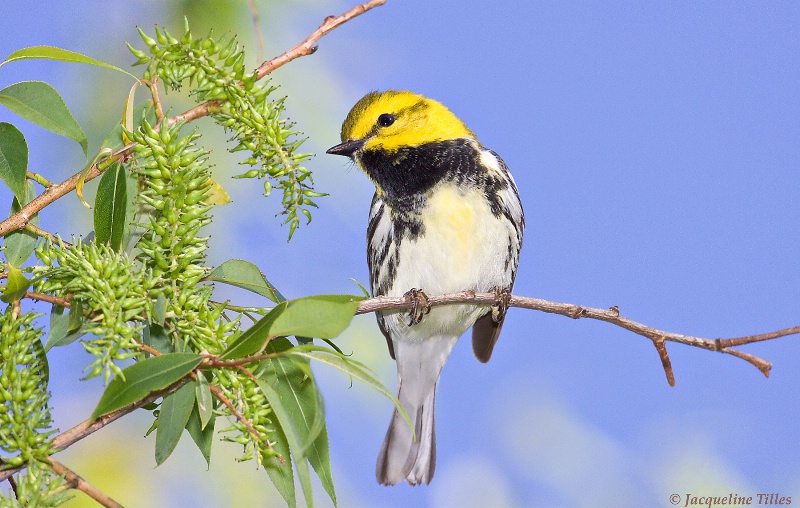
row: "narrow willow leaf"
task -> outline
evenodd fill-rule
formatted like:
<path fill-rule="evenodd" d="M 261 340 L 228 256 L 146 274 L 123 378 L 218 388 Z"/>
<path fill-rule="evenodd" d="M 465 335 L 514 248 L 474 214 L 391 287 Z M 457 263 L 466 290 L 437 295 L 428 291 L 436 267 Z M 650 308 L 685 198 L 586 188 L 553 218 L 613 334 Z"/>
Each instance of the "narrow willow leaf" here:
<path fill-rule="evenodd" d="M 85 323 L 84 302 L 78 299 L 72 299 L 70 306 L 70 310 L 68 316 L 67 332 L 70 333 L 75 331 L 82 327 Z"/>
<path fill-rule="evenodd" d="M 134 130 L 134 116 L 135 92 L 140 83 L 138 80 L 131 88 L 124 105 L 122 125 L 124 126 L 126 130 L 130 132 Z M 130 141 L 124 131 L 122 133 L 123 144 L 128 144 Z"/>
<path fill-rule="evenodd" d="M 330 467 L 329 445 L 325 422 L 323 402 L 307 360 L 298 361 L 284 356 L 262 361 L 256 374 L 261 387 L 287 434 L 296 465 L 308 460 L 316 472 L 322 484 L 335 504 L 336 500 Z M 293 346 L 287 339 L 275 339 L 267 346 L 266 353 L 284 353 L 291 350 Z"/>
<path fill-rule="evenodd" d="M 45 351 L 49 351 L 53 347 L 68 345 L 83 336 L 86 332 L 85 326 L 79 326 L 77 330 L 69 331 L 69 326 L 71 317 L 70 313 L 66 313 L 64 308 L 57 305 L 53 305 L 51 310 L 49 331 L 45 345 L 44 344 Z"/>
<path fill-rule="evenodd" d="M 123 120 L 113 128 L 105 138 L 102 145 L 103 148 L 109 147 L 112 151 L 117 151 L 129 143 L 127 136 L 123 136 L 123 122 L 126 122 L 127 110 L 123 115 Z M 133 127 L 137 126 L 141 124 L 142 118 L 146 118 L 151 125 L 157 123 L 155 112 L 151 101 L 149 100 L 136 105 L 133 109 Z"/>
<path fill-rule="evenodd" d="M 125 381 L 118 377 L 114 378 L 107 387 L 90 418 L 94 420 L 100 416 L 140 400 L 152 392 L 163 389 L 178 381 L 199 365 L 202 360 L 200 355 L 192 353 L 171 353 L 144 359 L 128 367 L 122 371 Z"/>
<path fill-rule="evenodd" d="M 279 315 L 287 309 L 288 302 L 282 302 L 275 307 L 267 314 L 244 332 L 233 342 L 229 346 L 226 350 L 220 357 L 222 359 L 234 359 L 246 357 L 262 349 L 267 340 L 270 336 L 270 328 Z"/>
<path fill-rule="evenodd" d="M 202 428 L 201 422 L 197 407 L 195 405 L 186 425 L 186 429 L 195 443 L 206 461 L 207 464 L 210 468 L 210 459 L 214 433 L 215 429 L 215 417 L 213 413 L 206 427 Z"/>
<path fill-rule="evenodd" d="M 4 238 L 4 253 L 7 260 L 13 265 L 20 266 L 28 260 L 33 253 L 39 236 L 31 232 L 24 230 L 18 230 L 10 233 Z M 15 197 L 13 200 L 10 215 L 15 214 L 36 197 L 34 184 L 30 180 L 24 184 L 24 196 L 22 204 Z M 39 226 L 39 214 L 35 214 L 29 222 L 34 225 Z"/>
<path fill-rule="evenodd" d="M 296 493 L 290 448 L 288 439 L 278 419 L 272 419 L 273 431 L 271 437 L 272 449 L 278 455 L 266 454 L 262 458 L 262 462 L 269 476 L 276 488 L 285 500 L 289 508 L 296 508 L 297 503 L 296 498 Z M 283 463 L 279 460 L 283 458 Z"/>
<path fill-rule="evenodd" d="M 349 325 L 358 307 L 358 302 L 364 298 L 350 295 L 319 295 L 290 300 L 285 312 L 278 316 L 269 332 L 271 336 L 287 336 L 291 335 L 320 338 L 335 338 Z"/>
<path fill-rule="evenodd" d="M 221 185 L 210 177 L 207 180 L 210 185 L 209 193 L 204 200 L 205 203 L 211 205 L 224 205 L 229 203 L 232 201 L 229 195 Z"/>
<path fill-rule="evenodd" d="M 286 428 L 292 425 L 292 417 L 289 409 L 284 406 L 281 400 L 279 393 L 273 389 L 268 380 L 262 380 L 260 377 L 258 383 L 262 390 L 265 394 L 281 426 L 285 428 L 286 435 L 287 440 L 291 454 L 294 456 L 298 479 L 308 506 L 313 506 L 313 497 L 311 483 L 311 477 L 307 459 L 299 451 L 302 447 L 300 437 L 297 432 L 293 427 Z M 284 461 L 291 462 L 289 455 L 284 455 Z M 296 500 L 292 505 L 296 506 Z"/>
<path fill-rule="evenodd" d="M 33 46 L 15 51 L 8 56 L 0 65 L 1 66 L 14 61 L 29 59 L 48 59 L 62 61 L 88 64 L 114 70 L 128 75 L 135 79 L 139 79 L 130 73 L 117 67 L 78 53 L 56 47 L 48 46 Z"/>
<path fill-rule="evenodd" d="M 263 274 L 256 265 L 247 261 L 236 259 L 231 259 L 214 269 L 206 278 L 206 280 L 220 282 L 228 284 L 248 290 L 260 295 L 268 298 L 274 302 L 279 303 L 278 293 L 274 286 L 268 282 Z"/>
<path fill-rule="evenodd" d="M 148 326 L 143 327 L 143 343 L 148 346 L 158 351 L 162 354 L 166 354 L 174 352 L 173 344 L 162 326 L 151 322 Z"/>
<path fill-rule="evenodd" d="M 85 134 L 60 95 L 52 86 L 45 82 L 39 81 L 24 81 L 8 86 L 0 91 L 0 103 L 18 115 L 29 121 L 55 133 L 78 142 L 82 148 L 84 155 L 88 156 L 88 142 Z"/>
<path fill-rule="evenodd" d="M 85 179 L 88 173 L 95 164 L 102 159 L 109 156 L 113 153 L 111 149 L 106 147 L 101 149 L 83 169 L 80 174 L 76 186 L 76 192 L 82 204 L 87 208 L 92 208 L 85 200 L 83 196 L 83 188 L 85 184 Z"/>
<path fill-rule="evenodd" d="M 94 229 L 97 243 L 107 243 L 113 250 L 119 250 L 122 244 L 125 227 L 127 220 L 126 214 L 127 198 L 127 170 L 123 165 L 117 162 L 108 168 L 102 176 L 99 184 L 95 201 L 94 214 Z"/>
<path fill-rule="evenodd" d="M 154 311 L 153 322 L 163 327 L 166 317 L 167 303 L 166 298 L 163 293 L 159 292 L 157 296 L 156 301 L 154 305 Z"/>
<path fill-rule="evenodd" d="M 213 415 L 213 400 L 212 395 L 208 381 L 204 375 L 198 375 L 195 384 L 195 388 L 198 414 L 200 415 L 201 429 L 204 429 L 211 419 Z"/>
<path fill-rule="evenodd" d="M 365 365 L 348 357 L 340 352 L 333 351 L 322 347 L 311 345 L 302 345 L 292 349 L 287 353 L 292 356 L 298 356 L 319 362 L 334 368 L 353 378 L 357 379 L 387 398 L 393 403 L 402 417 L 413 431 L 414 427 L 403 407 L 393 393 L 386 388 L 370 371 Z"/>
<path fill-rule="evenodd" d="M 22 202 L 25 198 L 25 189 L 26 175 L 28 163 L 28 147 L 24 136 L 14 125 L 4 122 L 0 122 L 0 178 L 11 190 L 16 198 Z"/>
<path fill-rule="evenodd" d="M 30 280 L 25 277 L 21 270 L 13 265 L 9 264 L 6 266 L 7 272 L 6 285 L 0 298 L 3 302 L 8 303 L 18 300 L 23 297 L 30 285 Z"/>
<path fill-rule="evenodd" d="M 162 464 L 171 454 L 177 445 L 190 417 L 193 408 L 195 404 L 195 389 L 193 383 L 188 383 L 176 391 L 164 396 L 159 415 L 156 433 L 155 460 L 157 465 Z"/>

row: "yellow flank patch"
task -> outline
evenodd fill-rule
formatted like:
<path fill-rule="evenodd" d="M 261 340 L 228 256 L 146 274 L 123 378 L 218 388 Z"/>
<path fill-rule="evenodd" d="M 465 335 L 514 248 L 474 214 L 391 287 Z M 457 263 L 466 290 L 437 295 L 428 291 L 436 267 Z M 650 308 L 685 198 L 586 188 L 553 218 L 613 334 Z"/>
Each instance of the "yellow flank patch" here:
<path fill-rule="evenodd" d="M 389 151 L 393 151 L 401 147 L 414 146 L 437 141 L 469 137 L 475 137 L 462 121 L 439 102 L 407 91 L 387 91 L 381 93 L 375 92 L 368 94 L 353 107 L 342 127 L 342 140 L 367 139 L 364 149 L 373 149 L 377 148 Z M 394 116 L 393 124 L 384 127 L 378 126 L 378 118 L 385 113 Z"/>

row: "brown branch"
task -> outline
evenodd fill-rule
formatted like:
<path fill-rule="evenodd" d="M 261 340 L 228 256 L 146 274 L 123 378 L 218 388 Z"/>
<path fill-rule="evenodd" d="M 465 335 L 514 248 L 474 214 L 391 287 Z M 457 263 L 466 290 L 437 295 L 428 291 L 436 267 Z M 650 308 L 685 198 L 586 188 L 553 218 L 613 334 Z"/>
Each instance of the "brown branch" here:
<path fill-rule="evenodd" d="M 644 336 L 653 341 L 658 349 L 658 341 L 668 341 L 732 355 L 751 363 L 767 377 L 772 366 L 770 362 L 755 356 L 733 349 L 732 347 L 796 334 L 800 334 L 800 326 L 762 334 L 731 339 L 710 339 L 663 331 L 620 316 L 618 308 L 603 309 L 579 306 L 572 304 L 556 302 L 535 298 L 511 296 L 509 306 L 541 311 L 566 316 L 575 319 L 586 318 L 604 321 L 626 329 L 638 335 Z M 493 293 L 476 293 L 469 291 L 445 295 L 428 296 L 428 305 L 435 306 L 457 303 L 471 303 L 481 305 L 494 305 L 498 297 Z M 412 300 L 402 297 L 377 297 L 360 302 L 356 314 L 363 314 L 377 311 L 394 310 L 410 310 L 414 304 Z M 661 355 L 669 381 L 671 375 L 668 357 Z"/>
<path fill-rule="evenodd" d="M 97 431 L 116 420 L 156 400 L 164 395 L 175 391 L 189 381 L 189 377 L 185 377 L 164 389 L 152 393 L 140 400 L 134 403 L 102 416 L 95 420 L 87 420 L 56 436 L 53 441 L 53 448 L 58 451 L 63 450 Z M 12 475 L 24 468 L 24 466 L 0 471 L 0 482 L 4 481 Z"/>
<path fill-rule="evenodd" d="M 23 297 L 38 301 L 42 301 L 50 303 L 65 308 L 70 308 L 70 301 L 66 298 L 50 295 L 32 292 L 26 292 Z"/>
<path fill-rule="evenodd" d="M 83 169 L 68 179 L 58 184 L 54 184 L 47 188 L 44 192 L 22 208 L 21 210 L 0 223 L 0 237 L 4 237 L 10 232 L 22 229 L 28 224 L 32 217 L 44 208 L 75 189 L 83 171 Z M 109 157 L 96 162 L 85 175 L 84 181 L 87 182 L 99 176 L 112 163 L 119 159 L 122 155 L 132 148 L 134 144 L 129 144 L 116 151 Z"/>
<path fill-rule="evenodd" d="M 50 465 L 54 472 L 59 475 L 64 475 L 68 488 L 80 490 L 85 493 L 99 504 L 108 508 L 123 508 L 123 506 L 89 483 L 64 465 L 50 458 Z"/>
<path fill-rule="evenodd" d="M 257 79 L 261 79 L 276 69 L 297 58 L 313 54 L 317 50 L 316 42 L 322 37 L 340 25 L 364 13 L 373 8 L 384 4 L 387 0 L 371 0 L 354 7 L 339 16 L 327 16 L 320 27 L 299 44 L 283 54 L 261 64 L 257 70 L 258 74 Z"/>
<path fill-rule="evenodd" d="M 354 7 L 339 16 L 329 16 L 323 21 L 322 25 L 297 46 L 270 60 L 263 62 L 257 69 L 257 80 L 261 79 L 276 69 L 297 58 L 313 54 L 317 48 L 314 44 L 322 37 L 337 27 L 353 18 L 358 16 L 377 6 L 384 4 L 388 0 L 371 0 Z M 219 107 L 226 101 L 220 100 L 209 100 L 173 117 L 169 121 L 170 127 L 181 121 L 192 121 L 213 113 L 215 108 Z"/>

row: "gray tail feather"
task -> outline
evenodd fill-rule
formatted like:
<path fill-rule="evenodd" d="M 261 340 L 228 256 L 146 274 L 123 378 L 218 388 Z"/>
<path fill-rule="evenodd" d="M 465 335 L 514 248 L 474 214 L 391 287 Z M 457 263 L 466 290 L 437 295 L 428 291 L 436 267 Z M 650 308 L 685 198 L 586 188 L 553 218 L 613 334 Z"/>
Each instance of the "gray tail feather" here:
<path fill-rule="evenodd" d="M 434 474 L 436 458 L 435 441 L 435 395 L 437 382 L 442 368 L 458 337 L 436 336 L 419 343 L 412 343 L 395 340 L 394 344 L 398 366 L 398 398 L 413 424 L 416 440 L 405 420 L 395 410 L 378 458 L 376 473 L 378 482 L 384 485 L 393 485 L 405 480 L 412 485 L 430 482 Z"/>

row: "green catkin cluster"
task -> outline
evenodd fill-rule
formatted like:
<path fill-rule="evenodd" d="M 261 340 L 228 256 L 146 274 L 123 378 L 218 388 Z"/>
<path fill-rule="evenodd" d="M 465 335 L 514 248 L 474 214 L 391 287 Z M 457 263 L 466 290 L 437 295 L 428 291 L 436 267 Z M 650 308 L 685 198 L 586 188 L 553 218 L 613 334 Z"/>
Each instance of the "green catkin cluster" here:
<path fill-rule="evenodd" d="M 270 100 L 269 95 L 276 88 L 258 82 L 258 71 L 244 72 L 244 53 L 234 38 L 214 40 L 211 34 L 203 39 L 194 39 L 187 24 L 183 35 L 178 39 L 156 26 L 156 39 L 150 38 L 140 28 L 139 32 L 151 55 L 127 45 L 137 60 L 136 65 L 148 65 L 143 76 L 150 81 L 156 75 L 171 89 L 180 89 L 186 81 L 191 88 L 191 93 L 198 102 L 213 101 L 208 107 L 215 121 L 233 133 L 232 141 L 237 142 L 231 152 L 246 150 L 253 154 L 240 163 L 251 166 L 259 166 L 237 177 L 244 178 L 271 178 L 283 194 L 282 200 L 283 212 L 290 227 L 290 239 L 300 222 L 298 214 L 303 214 L 310 223 L 311 215 L 308 207 L 316 207 L 313 198 L 326 195 L 313 190 L 313 180 L 310 171 L 300 164 L 312 156 L 297 151 L 305 140 L 294 128 L 294 124 L 283 118 L 284 98 Z M 265 196 L 270 194 L 273 184 L 267 179 L 264 183 Z"/>
<path fill-rule="evenodd" d="M 145 230 L 137 245 L 139 252 L 137 259 L 161 281 L 153 297 L 160 293 L 166 300 L 166 314 L 168 329 L 175 332 L 193 350 L 219 354 L 224 348 L 227 340 L 233 339 L 238 332 L 238 319 L 226 322 L 221 319 L 225 305 L 210 306 L 211 286 L 198 284 L 209 272 L 204 263 L 209 237 L 200 236 L 200 229 L 212 221 L 209 213 L 213 206 L 206 203 L 212 182 L 208 170 L 207 151 L 199 149 L 194 143 L 200 136 L 194 131 L 181 138 L 181 123 L 171 126 L 164 120 L 157 131 L 144 120 L 141 128 L 128 136 L 137 143 L 131 174 L 140 181 L 142 187 L 138 197 L 139 204 L 149 210 L 148 222 L 137 225 Z"/>
<path fill-rule="evenodd" d="M 7 497 L 0 495 L 0 508 L 27 508 L 31 507 L 44 508 L 59 506 L 71 498 L 67 492 L 67 488 L 63 483 L 63 477 L 55 475 L 49 467 L 33 462 L 28 464 L 27 469 L 17 475 L 16 491 L 9 492 Z"/>
<path fill-rule="evenodd" d="M 239 371 L 221 369 L 216 373 L 219 379 L 219 385 L 226 397 L 233 401 L 250 422 L 260 435 L 260 440 L 255 438 L 245 426 L 237 419 L 229 419 L 230 426 L 220 431 L 223 435 L 224 440 L 242 445 L 243 449 L 243 455 L 239 457 L 239 461 L 256 460 L 257 464 L 261 465 L 265 456 L 277 454 L 263 441 L 269 439 L 274 433 L 272 418 L 274 418 L 272 410 L 263 392 L 252 378 L 241 375 Z"/>
<path fill-rule="evenodd" d="M 51 417 L 48 406 L 49 396 L 47 389 L 49 372 L 45 355 L 41 342 L 43 331 L 32 324 L 37 315 L 31 312 L 16 317 L 14 306 L 9 305 L 0 317 L 0 444 L 2 467 L 16 467 L 46 460 L 47 456 L 54 452 L 50 438 L 54 431 L 50 429 Z"/>
<path fill-rule="evenodd" d="M 139 224 L 145 231 L 138 244 L 140 251 L 138 259 L 163 281 L 160 291 L 166 298 L 166 326 L 191 350 L 219 354 L 239 333 L 239 318 L 229 321 L 221 319 L 225 306 L 210 304 L 211 286 L 197 284 L 208 274 L 203 262 L 208 238 L 199 236 L 199 230 L 211 220 L 208 214 L 212 206 L 204 203 L 208 195 L 209 180 L 206 153 L 193 143 L 199 136 L 194 132 L 180 138 L 180 124 L 170 127 L 166 121 L 161 122 L 158 133 L 145 121 L 139 130 L 128 135 L 137 144 L 132 173 L 142 184 L 139 199 L 150 211 L 148 223 Z M 271 435 L 270 409 L 267 400 L 254 381 L 235 370 L 222 369 L 214 373 L 223 392 L 248 419 L 264 439 Z M 225 439 L 242 444 L 245 450 L 241 460 L 255 459 L 259 461 L 269 450 L 266 444 L 256 439 L 240 421 L 233 419 Z M 220 406 L 218 414 L 230 417 L 228 408 Z M 182 345 L 173 344 L 176 350 Z"/>
<path fill-rule="evenodd" d="M 80 241 L 67 248 L 63 243 L 42 242 L 35 251 L 45 267 L 34 281 L 34 287 L 39 292 L 67 298 L 85 314 L 84 330 L 95 337 L 82 341 L 83 347 L 96 358 L 87 368 L 87 378 L 102 374 L 107 382 L 111 374 L 118 375 L 122 372 L 115 362 L 135 356 L 144 321 L 153 311 L 153 301 L 148 294 L 157 282 L 151 270 L 143 269 L 123 252 L 116 251 L 107 245 Z"/>

